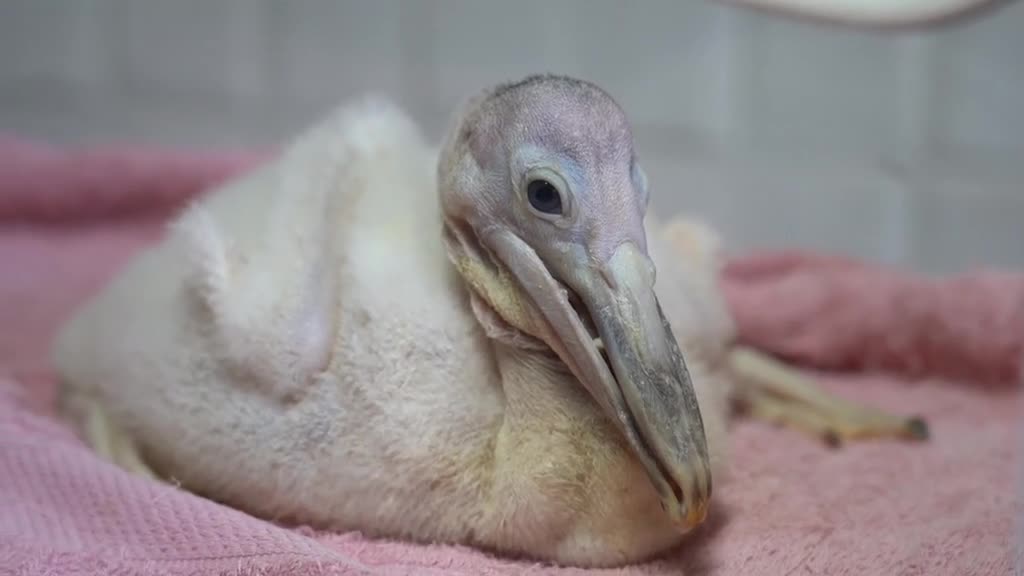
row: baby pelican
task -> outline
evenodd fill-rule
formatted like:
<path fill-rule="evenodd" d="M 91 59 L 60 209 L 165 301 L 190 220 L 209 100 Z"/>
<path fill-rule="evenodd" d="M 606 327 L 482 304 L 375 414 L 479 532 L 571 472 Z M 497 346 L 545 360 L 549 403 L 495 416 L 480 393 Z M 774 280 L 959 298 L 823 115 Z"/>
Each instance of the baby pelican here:
<path fill-rule="evenodd" d="M 163 242 L 142 254 L 71 320 L 56 343 L 55 361 L 62 378 L 62 408 L 96 450 L 127 469 L 180 482 L 184 488 L 262 517 L 387 537 L 471 545 L 500 553 L 581 566 L 610 566 L 641 560 L 675 545 L 706 518 L 714 479 L 723 468 L 728 401 L 743 399 L 761 416 L 844 437 L 908 434 L 908 421 L 837 401 L 756 352 L 736 347 L 731 320 L 715 284 L 718 264 L 714 232 L 696 222 L 677 221 L 663 230 L 647 218 L 648 186 L 624 111 L 604 91 L 585 81 L 555 76 L 534 76 L 485 91 L 468 102 L 439 151 L 428 146 L 412 122 L 396 107 L 376 101 L 349 104 L 293 142 L 277 159 L 213 191 L 177 218 Z"/>

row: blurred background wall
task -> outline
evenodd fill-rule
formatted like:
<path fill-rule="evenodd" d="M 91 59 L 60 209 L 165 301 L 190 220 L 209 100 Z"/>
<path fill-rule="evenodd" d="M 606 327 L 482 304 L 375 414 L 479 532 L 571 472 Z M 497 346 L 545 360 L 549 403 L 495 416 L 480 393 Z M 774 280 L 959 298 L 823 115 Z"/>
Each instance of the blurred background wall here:
<path fill-rule="evenodd" d="M 61 143 L 148 143 L 195 148 L 271 146 L 309 125 L 342 100 L 372 91 L 391 94 L 437 139 L 455 104 L 484 85 L 539 71 L 568 72 L 600 83 L 619 100 L 634 120 L 639 147 L 653 183 L 653 204 L 660 212 L 693 211 L 718 225 L 732 249 L 798 247 L 834 251 L 944 274 L 982 266 L 1024 266 L 1024 2 L 1015 2 L 976 21 L 925 33 L 868 33 L 782 19 L 703 0 L 563 0 L 557 1 L 375 0 L 1 0 L 0 5 L 0 131 Z"/>

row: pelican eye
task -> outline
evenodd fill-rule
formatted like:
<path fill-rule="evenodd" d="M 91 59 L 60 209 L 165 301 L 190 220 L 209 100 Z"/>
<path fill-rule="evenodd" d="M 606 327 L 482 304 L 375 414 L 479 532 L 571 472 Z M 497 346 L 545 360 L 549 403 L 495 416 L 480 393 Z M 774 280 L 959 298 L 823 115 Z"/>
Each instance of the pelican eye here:
<path fill-rule="evenodd" d="M 530 204 L 534 209 L 544 214 L 561 215 L 563 212 L 563 204 L 560 192 L 556 187 L 547 180 L 540 179 L 536 179 L 529 182 L 527 189 L 527 197 Z"/>

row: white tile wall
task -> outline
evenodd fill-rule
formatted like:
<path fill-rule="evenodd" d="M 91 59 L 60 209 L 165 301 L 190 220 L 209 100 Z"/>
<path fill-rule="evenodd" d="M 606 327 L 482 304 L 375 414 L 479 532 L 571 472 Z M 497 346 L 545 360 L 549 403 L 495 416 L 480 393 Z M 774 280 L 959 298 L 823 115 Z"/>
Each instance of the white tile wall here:
<path fill-rule="evenodd" d="M 707 0 L 623 2 L 618 0 L 505 1 L 489 0 L 176 0 L 6 0 L 0 4 L 0 130 L 63 142 L 104 141 L 152 142 L 183 146 L 264 146 L 294 133 L 342 100 L 370 91 L 393 94 L 437 137 L 456 103 L 483 85 L 542 70 L 580 75 L 604 85 L 629 111 L 655 187 L 654 204 L 660 211 L 696 210 L 716 222 L 735 248 L 796 246 L 837 251 L 941 273 L 997 264 L 1024 268 L 1024 20 L 1024 2 L 1012 3 L 982 20 L 928 33 L 859 32 L 751 13 Z"/>

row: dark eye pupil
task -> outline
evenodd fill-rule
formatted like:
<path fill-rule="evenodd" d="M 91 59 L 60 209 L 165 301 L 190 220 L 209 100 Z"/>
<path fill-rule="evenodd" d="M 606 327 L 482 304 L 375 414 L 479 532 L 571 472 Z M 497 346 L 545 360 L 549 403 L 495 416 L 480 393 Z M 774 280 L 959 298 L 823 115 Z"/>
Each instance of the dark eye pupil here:
<path fill-rule="evenodd" d="M 549 214 L 562 214 L 562 204 L 561 197 L 557 189 L 550 182 L 543 180 L 533 180 L 528 185 L 528 199 L 531 205 L 538 211 Z"/>

